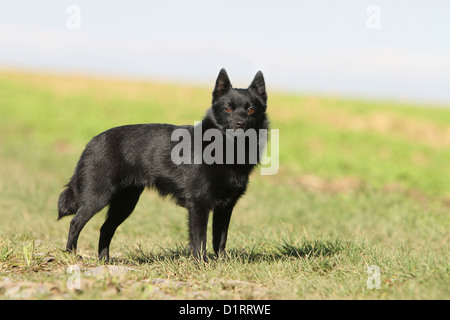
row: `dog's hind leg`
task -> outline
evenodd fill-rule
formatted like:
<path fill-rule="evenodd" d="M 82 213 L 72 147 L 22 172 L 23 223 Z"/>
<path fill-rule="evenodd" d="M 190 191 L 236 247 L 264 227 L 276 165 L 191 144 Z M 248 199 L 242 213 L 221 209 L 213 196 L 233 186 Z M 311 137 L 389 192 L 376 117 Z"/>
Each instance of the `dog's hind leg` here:
<path fill-rule="evenodd" d="M 109 260 L 109 247 L 113 236 L 118 226 L 131 214 L 135 207 L 144 188 L 138 187 L 133 187 L 122 190 L 115 195 L 111 201 L 106 220 L 102 226 L 100 231 L 99 246 L 98 251 L 99 255 L 99 259 Z"/>
<path fill-rule="evenodd" d="M 78 238 L 80 233 L 88 221 L 97 213 L 101 210 L 109 203 L 109 199 L 106 194 L 101 197 L 92 197 L 81 202 L 81 203 L 75 215 L 71 221 L 69 230 L 68 239 L 66 247 L 66 251 L 76 254 Z"/>
<path fill-rule="evenodd" d="M 101 210 L 101 208 L 97 210 L 92 210 L 88 207 L 80 207 L 77 212 L 73 219 L 71 220 L 67 243 L 66 247 L 66 251 L 76 254 L 78 238 L 81 231 L 86 224 L 97 212 Z"/>

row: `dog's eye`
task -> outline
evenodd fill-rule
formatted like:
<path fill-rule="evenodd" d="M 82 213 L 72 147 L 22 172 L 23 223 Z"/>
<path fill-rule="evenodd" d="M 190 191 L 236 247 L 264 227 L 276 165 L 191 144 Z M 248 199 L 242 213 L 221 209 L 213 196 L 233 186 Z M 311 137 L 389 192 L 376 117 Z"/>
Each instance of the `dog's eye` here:
<path fill-rule="evenodd" d="M 233 109 L 229 106 L 226 106 L 224 109 L 225 112 L 230 113 L 232 110 Z"/>
<path fill-rule="evenodd" d="M 250 115 L 254 114 L 256 110 L 255 109 L 254 107 L 250 107 L 247 109 L 247 113 Z"/>

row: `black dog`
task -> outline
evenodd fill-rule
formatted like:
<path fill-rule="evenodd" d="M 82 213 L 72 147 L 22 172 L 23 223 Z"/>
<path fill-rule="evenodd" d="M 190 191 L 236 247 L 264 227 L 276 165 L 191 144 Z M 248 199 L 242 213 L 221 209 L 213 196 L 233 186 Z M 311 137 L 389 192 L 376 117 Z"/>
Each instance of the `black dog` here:
<path fill-rule="evenodd" d="M 191 138 L 188 142 L 195 145 L 194 136 L 201 127 L 201 135 L 209 129 L 215 129 L 225 140 L 230 129 L 242 129 L 246 133 L 248 129 L 254 129 L 258 133 L 259 129 L 268 129 L 266 110 L 267 97 L 264 78 L 261 72 L 257 73 L 248 89 L 233 89 L 226 72 L 223 68 L 219 73 L 213 93 L 212 105 L 202 122 L 195 126 L 178 126 L 167 124 L 142 124 L 117 127 L 106 131 L 93 138 L 87 145 L 65 190 L 61 193 L 58 204 L 59 219 L 65 216 L 75 214 L 70 224 L 67 246 L 67 251 L 76 252 L 78 236 L 85 225 L 98 211 L 109 205 L 107 217 L 100 230 L 99 247 L 99 259 L 109 259 L 109 246 L 116 229 L 133 211 L 141 194 L 145 187 L 155 188 L 162 196 L 169 195 L 176 199 L 178 205 L 187 208 L 189 215 L 188 221 L 191 252 L 196 259 L 206 259 L 205 252 L 209 212 L 213 210 L 213 249 L 218 256 L 225 248 L 229 223 L 233 208 L 238 200 L 246 191 L 249 176 L 257 163 L 251 162 L 247 156 L 244 161 L 220 161 L 209 163 L 195 161 L 195 157 L 216 140 L 201 141 L 200 149 L 188 148 L 188 163 L 173 163 L 173 149 L 180 144 L 172 139 L 175 130 L 190 133 Z M 244 147 L 235 144 L 230 157 L 230 149 L 223 148 L 222 158 L 235 160 L 240 151 L 249 151 L 247 140 Z M 218 156 L 221 150 L 216 150 L 214 156 Z"/>

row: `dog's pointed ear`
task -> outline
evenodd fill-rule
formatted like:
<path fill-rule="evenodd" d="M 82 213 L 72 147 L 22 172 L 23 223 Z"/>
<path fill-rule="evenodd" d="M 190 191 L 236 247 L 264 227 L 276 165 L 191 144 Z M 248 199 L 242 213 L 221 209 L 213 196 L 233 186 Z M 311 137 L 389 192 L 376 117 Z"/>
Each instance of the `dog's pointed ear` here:
<path fill-rule="evenodd" d="M 261 71 L 258 71 L 249 87 L 249 90 L 257 95 L 261 98 L 262 98 L 265 104 L 267 101 L 267 96 L 265 82 L 264 77 Z"/>
<path fill-rule="evenodd" d="M 232 87 L 232 86 L 226 71 L 223 67 L 220 71 L 216 81 L 215 87 L 212 94 L 213 96 L 213 102 L 228 92 Z"/>

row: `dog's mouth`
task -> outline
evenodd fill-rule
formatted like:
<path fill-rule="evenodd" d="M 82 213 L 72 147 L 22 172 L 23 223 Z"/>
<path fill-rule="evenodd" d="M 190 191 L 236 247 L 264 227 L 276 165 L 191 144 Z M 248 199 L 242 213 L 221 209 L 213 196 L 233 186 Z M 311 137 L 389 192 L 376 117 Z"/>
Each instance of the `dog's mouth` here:
<path fill-rule="evenodd" d="M 246 132 L 243 129 L 239 128 L 235 129 L 237 128 L 226 129 L 226 134 L 231 137 L 235 137 L 243 135 Z"/>
<path fill-rule="evenodd" d="M 246 129 L 246 128 L 245 124 L 240 124 L 242 125 L 234 125 L 233 128 L 235 131 L 245 131 Z"/>

